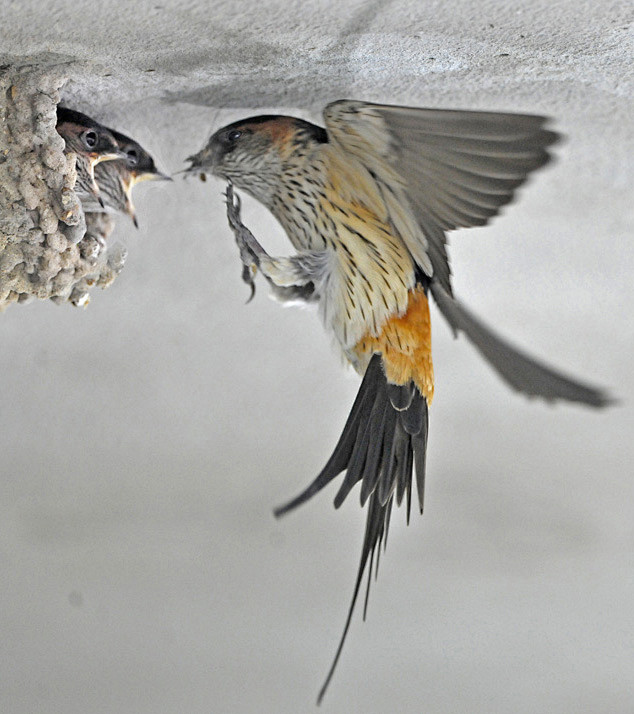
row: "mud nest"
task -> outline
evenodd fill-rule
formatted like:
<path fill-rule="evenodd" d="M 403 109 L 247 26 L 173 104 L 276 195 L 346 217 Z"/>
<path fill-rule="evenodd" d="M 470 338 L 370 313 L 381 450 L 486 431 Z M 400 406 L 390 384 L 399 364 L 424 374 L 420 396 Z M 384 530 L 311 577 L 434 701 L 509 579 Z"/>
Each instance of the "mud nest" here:
<path fill-rule="evenodd" d="M 0 67 L 0 312 L 13 302 L 23 303 L 38 298 L 84 306 L 89 302 L 90 288 L 110 286 L 125 263 L 126 251 L 122 245 L 108 247 L 108 240 L 114 228 L 113 218 L 107 213 L 84 214 L 73 188 L 76 179 L 74 154 L 64 155 L 64 141 L 56 131 L 56 110 L 61 90 L 67 79 L 62 69 L 44 70 L 27 65 Z"/>

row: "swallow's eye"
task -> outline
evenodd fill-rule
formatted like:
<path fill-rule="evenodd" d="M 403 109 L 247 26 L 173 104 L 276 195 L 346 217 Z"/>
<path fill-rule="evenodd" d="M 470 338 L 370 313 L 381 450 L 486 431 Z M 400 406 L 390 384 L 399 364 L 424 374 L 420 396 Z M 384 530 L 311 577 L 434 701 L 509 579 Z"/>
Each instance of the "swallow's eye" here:
<path fill-rule="evenodd" d="M 235 129 L 228 132 L 227 137 L 228 142 L 233 143 L 239 139 L 243 133 L 239 130 L 235 130 Z"/>
<path fill-rule="evenodd" d="M 136 150 L 135 149 L 131 149 L 126 152 L 127 154 L 127 164 L 132 167 L 137 165 L 138 161 L 138 155 Z"/>
<path fill-rule="evenodd" d="M 86 147 L 90 149 L 94 148 L 96 145 L 98 140 L 98 136 L 96 132 L 92 130 L 88 130 L 82 135 L 82 139 Z"/>

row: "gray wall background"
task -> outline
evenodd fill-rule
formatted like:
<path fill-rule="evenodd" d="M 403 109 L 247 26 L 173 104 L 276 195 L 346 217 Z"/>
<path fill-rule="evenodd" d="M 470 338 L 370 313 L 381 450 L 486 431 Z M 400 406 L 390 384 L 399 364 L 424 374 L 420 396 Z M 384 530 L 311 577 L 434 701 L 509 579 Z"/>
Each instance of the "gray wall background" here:
<path fill-rule="evenodd" d="M 37 52 L 42 63 L 73 60 L 67 102 L 140 139 L 167 171 L 176 171 L 219 125 L 249 114 L 280 110 L 317 121 L 322 104 L 343 97 L 417 105 L 531 111 L 550 114 L 569 140 L 557 149 L 558 162 L 541 173 L 493 226 L 451 235 L 456 292 L 505 335 L 570 372 L 611 388 L 622 403 L 606 412 L 531 403 L 507 391 L 465 341 L 455 341 L 434 310 L 437 389 L 431 417 L 426 514 L 406 527 L 397 510 L 365 625 L 358 612 L 323 712 L 565 712 L 630 711 L 634 705 L 633 279 L 632 9 L 628 2 L 465 1 L 301 2 L 57 2 L 46 6 L 25 0 L 0 7 L 4 60 Z M 365 515 L 354 496 L 337 512 L 332 507 L 333 488 L 279 523 L 270 510 L 307 484 L 331 453 L 360 381 L 340 364 L 314 313 L 277 306 L 261 290 L 249 306 L 232 237 L 225 221 L 220 182 L 179 181 L 172 185 L 143 185 L 135 191 L 141 231 L 122 219 L 114 237 L 129 246 L 128 265 L 110 290 L 95 294 L 87 311 L 43 303 L 12 307 L 0 317 L 0 710 L 13 713 L 310 712 L 341 632 L 358 562 Z M 280 229 L 260 208 L 246 200 L 244 219 L 272 253 L 289 251 Z"/>

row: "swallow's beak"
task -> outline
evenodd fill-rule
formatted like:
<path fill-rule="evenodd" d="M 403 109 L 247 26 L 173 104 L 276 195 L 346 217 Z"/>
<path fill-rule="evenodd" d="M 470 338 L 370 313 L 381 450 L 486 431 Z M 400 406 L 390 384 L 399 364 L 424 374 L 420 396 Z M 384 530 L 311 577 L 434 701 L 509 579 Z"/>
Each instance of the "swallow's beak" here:
<path fill-rule="evenodd" d="M 136 215 L 136 211 L 131 199 L 130 192 L 129 190 L 126 195 L 126 212 L 131 218 L 135 228 L 139 228 L 138 220 Z"/>
<path fill-rule="evenodd" d="M 191 165 L 175 173 L 174 175 L 184 174 L 189 175 L 195 173 L 199 170 L 198 155 L 197 153 L 186 158 L 185 161 L 191 162 Z"/>
<path fill-rule="evenodd" d="M 180 174 L 190 175 L 195 171 L 194 167 L 187 167 L 187 168 L 174 172 L 173 176 L 182 175 Z"/>
<path fill-rule="evenodd" d="M 137 230 L 139 226 L 135 208 L 131 196 L 132 190 L 135 184 L 140 180 L 135 173 L 131 172 L 126 175 L 123 175 L 121 178 L 125 193 L 125 213 L 131 218 L 134 225 Z"/>
<path fill-rule="evenodd" d="M 124 152 L 119 150 L 115 150 L 110 152 L 100 153 L 94 152 L 90 154 L 89 153 L 91 164 L 93 167 L 100 163 L 108 161 L 115 160 L 127 159 L 127 154 Z"/>
<path fill-rule="evenodd" d="M 192 166 L 189 168 L 194 168 L 198 166 L 200 166 L 203 152 L 205 150 L 201 150 L 201 151 L 186 158 L 185 161 L 191 162 Z"/>
<path fill-rule="evenodd" d="M 138 173 L 133 172 L 133 185 L 145 181 L 173 181 L 173 179 L 170 175 L 160 172 L 154 172 Z"/>
<path fill-rule="evenodd" d="M 213 165 L 213 157 L 211 148 L 208 145 L 199 152 L 186 158 L 186 161 L 191 162 L 191 165 L 185 169 L 178 172 L 179 174 L 183 173 L 187 175 L 198 174 L 202 180 L 206 180 L 206 172 L 210 171 Z"/>
<path fill-rule="evenodd" d="M 160 172 L 142 172 L 138 173 L 135 171 L 131 171 L 126 179 L 124 179 L 124 185 L 126 190 L 126 194 L 129 196 L 133 187 L 139 183 L 146 181 L 173 181 L 172 177 L 167 174 Z"/>
<path fill-rule="evenodd" d="M 148 176 L 149 180 L 162 181 L 173 181 L 173 178 L 169 175 L 161 172 L 157 172 L 150 175 Z"/>
<path fill-rule="evenodd" d="M 91 191 L 94 196 L 99 203 L 102 208 L 106 208 L 104 202 L 100 194 L 100 190 L 93 176 Z"/>

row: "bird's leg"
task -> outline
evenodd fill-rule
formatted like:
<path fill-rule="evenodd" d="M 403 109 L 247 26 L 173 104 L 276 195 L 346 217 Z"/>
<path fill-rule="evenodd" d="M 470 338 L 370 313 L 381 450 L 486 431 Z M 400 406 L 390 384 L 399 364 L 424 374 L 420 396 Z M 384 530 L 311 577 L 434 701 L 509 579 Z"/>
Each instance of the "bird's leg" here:
<path fill-rule="evenodd" d="M 239 197 L 233 193 L 233 186 L 231 182 L 228 182 L 226 190 L 227 219 L 235 237 L 238 246 L 243 267 L 242 272 L 242 280 L 251 288 L 251 293 L 248 302 L 255 296 L 255 283 L 254 278 L 259 264 L 256 255 L 248 248 L 248 243 L 256 244 L 260 251 L 265 252 L 259 244 L 250 231 L 242 222 L 240 216 L 241 201 Z"/>
<path fill-rule="evenodd" d="M 240 216 L 240 199 L 233 191 L 233 186 L 229 182 L 226 193 L 228 222 L 234 233 L 243 265 L 243 279 L 252 289 L 252 298 L 255 291 L 254 277 L 258 268 L 271 286 L 276 297 L 284 301 L 294 301 L 298 300 L 309 301 L 317 299 L 316 284 L 322 279 L 327 258 L 325 252 L 306 251 L 292 257 L 270 257 L 250 231 L 242 222 Z"/>

